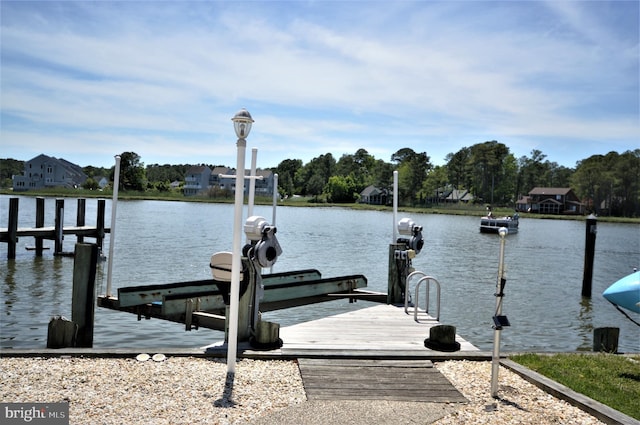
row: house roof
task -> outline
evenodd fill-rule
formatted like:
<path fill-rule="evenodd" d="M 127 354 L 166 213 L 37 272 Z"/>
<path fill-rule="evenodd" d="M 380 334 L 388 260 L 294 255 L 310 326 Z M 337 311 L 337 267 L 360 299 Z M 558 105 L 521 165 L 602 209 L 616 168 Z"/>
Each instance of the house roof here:
<path fill-rule="evenodd" d="M 201 174 L 207 170 L 211 171 L 210 170 L 208 166 L 198 165 L 200 166 L 192 166 L 187 170 L 187 174 Z"/>
<path fill-rule="evenodd" d="M 566 195 L 573 189 L 569 188 L 563 188 L 543 187 L 534 187 L 529 193 L 529 195 Z"/>
<path fill-rule="evenodd" d="M 367 187 L 359 194 L 362 196 L 368 196 L 377 195 L 382 193 L 382 191 L 376 187 L 372 185 L 371 185 Z"/>

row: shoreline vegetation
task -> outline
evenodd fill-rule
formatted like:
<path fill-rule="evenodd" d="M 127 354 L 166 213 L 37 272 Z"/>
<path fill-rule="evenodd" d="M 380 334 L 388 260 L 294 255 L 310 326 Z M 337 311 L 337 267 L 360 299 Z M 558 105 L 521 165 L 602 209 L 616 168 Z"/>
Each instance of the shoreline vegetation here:
<path fill-rule="evenodd" d="M 171 192 L 125 191 L 120 190 L 118 200 L 139 200 L 210 203 L 235 203 L 232 195 L 225 197 L 192 196 L 186 197 L 180 193 Z M 399 205 L 397 211 L 414 213 L 475 216 L 480 217 L 486 214 L 486 204 L 433 204 L 426 206 L 409 206 Z M 111 199 L 113 193 L 109 190 L 101 191 L 81 189 L 66 189 L 56 188 L 44 190 L 17 192 L 5 189 L 0 189 L 0 195 L 36 197 L 102 198 Z M 328 203 L 311 197 L 295 197 L 278 200 L 278 206 L 304 207 L 344 208 L 357 210 L 380 211 L 392 211 L 392 206 L 372 205 L 361 203 Z M 584 220 L 587 215 L 557 215 L 519 212 L 521 218 L 563 220 Z M 640 224 L 640 217 L 597 216 L 599 222 Z M 493 206 L 492 211 L 495 216 L 508 216 L 513 214 L 515 210 L 507 207 Z M 272 198 L 256 196 L 255 205 L 272 205 Z M 245 205 L 247 200 L 245 196 Z"/>

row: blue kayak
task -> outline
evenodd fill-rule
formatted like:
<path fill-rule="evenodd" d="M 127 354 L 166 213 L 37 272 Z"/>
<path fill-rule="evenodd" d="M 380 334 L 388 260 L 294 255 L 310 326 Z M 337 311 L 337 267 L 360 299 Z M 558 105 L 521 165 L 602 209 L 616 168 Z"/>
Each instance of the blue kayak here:
<path fill-rule="evenodd" d="M 640 270 L 618 280 L 603 292 L 603 296 L 609 301 L 619 306 L 640 314 Z"/>

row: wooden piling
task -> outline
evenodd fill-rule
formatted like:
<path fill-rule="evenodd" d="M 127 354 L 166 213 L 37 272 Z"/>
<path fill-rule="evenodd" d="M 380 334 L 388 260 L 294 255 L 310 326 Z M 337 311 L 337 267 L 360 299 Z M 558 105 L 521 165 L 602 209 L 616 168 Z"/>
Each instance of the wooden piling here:
<path fill-rule="evenodd" d="M 9 206 L 8 231 L 8 252 L 7 259 L 15 259 L 16 257 L 17 232 L 18 224 L 18 212 L 19 198 L 11 198 Z"/>
<path fill-rule="evenodd" d="M 593 264 L 594 262 L 595 245 L 597 230 L 597 218 L 592 214 L 587 217 L 586 224 L 585 249 L 584 266 L 582 290 L 582 296 L 587 297 L 591 297 L 592 289 Z"/>
<path fill-rule="evenodd" d="M 47 348 L 55 348 L 53 349 L 62 348 L 73 347 L 75 343 L 78 327 L 73 321 L 69 320 L 62 316 L 52 317 L 48 325 L 47 344 Z"/>
<path fill-rule="evenodd" d="M 56 199 L 55 210 L 55 235 L 54 240 L 55 242 L 54 255 L 58 255 L 63 253 L 63 242 L 64 234 L 63 236 L 64 216 L 64 199 Z"/>
<path fill-rule="evenodd" d="M 387 295 L 387 304 L 404 304 L 404 287 L 406 283 L 406 279 L 407 275 L 406 270 L 401 270 L 398 266 L 398 261 L 396 258 L 396 251 L 406 251 L 406 245 L 402 244 L 390 244 L 389 247 L 388 288 Z"/>
<path fill-rule="evenodd" d="M 77 199 L 77 205 L 76 224 L 79 228 L 85 226 L 85 217 L 86 199 L 82 198 Z M 82 243 L 84 242 L 84 236 L 78 234 L 77 238 L 77 242 Z"/>
<path fill-rule="evenodd" d="M 96 243 L 102 251 L 105 232 L 105 203 L 106 205 L 105 199 L 99 199 L 97 207 L 96 230 Z"/>
<path fill-rule="evenodd" d="M 619 335 L 620 329 L 616 327 L 603 327 L 594 329 L 593 346 L 593 352 L 599 352 L 616 353 L 618 349 L 618 345 Z"/>
<path fill-rule="evenodd" d="M 72 320 L 78 327 L 76 342 L 76 347 L 84 347 L 91 348 L 93 344 L 94 316 L 95 308 L 95 283 L 98 254 L 98 248 L 96 244 L 77 243 L 75 247 L 75 254 L 73 276 L 72 303 Z"/>
<path fill-rule="evenodd" d="M 44 227 L 45 215 L 45 199 L 42 197 L 36 197 L 36 213 L 35 228 L 40 228 Z M 43 237 L 35 237 L 36 256 L 43 256 Z"/>

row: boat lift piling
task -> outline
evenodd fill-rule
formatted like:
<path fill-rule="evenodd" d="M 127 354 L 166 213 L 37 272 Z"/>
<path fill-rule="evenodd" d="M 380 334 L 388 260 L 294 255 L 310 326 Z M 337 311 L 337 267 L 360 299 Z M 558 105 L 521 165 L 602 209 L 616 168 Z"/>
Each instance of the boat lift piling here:
<path fill-rule="evenodd" d="M 393 199 L 393 213 L 392 242 L 389 246 L 388 263 L 388 277 L 387 304 L 401 305 L 406 303 L 406 298 L 408 289 L 406 286 L 407 278 L 414 270 L 412 266 L 412 260 L 419 253 L 422 248 L 424 243 L 422 235 L 422 231 L 423 227 L 415 224 L 410 218 L 404 218 L 397 222 L 398 194 L 398 172 L 394 170 Z M 404 238 L 398 238 L 398 233 L 408 237 Z"/>

